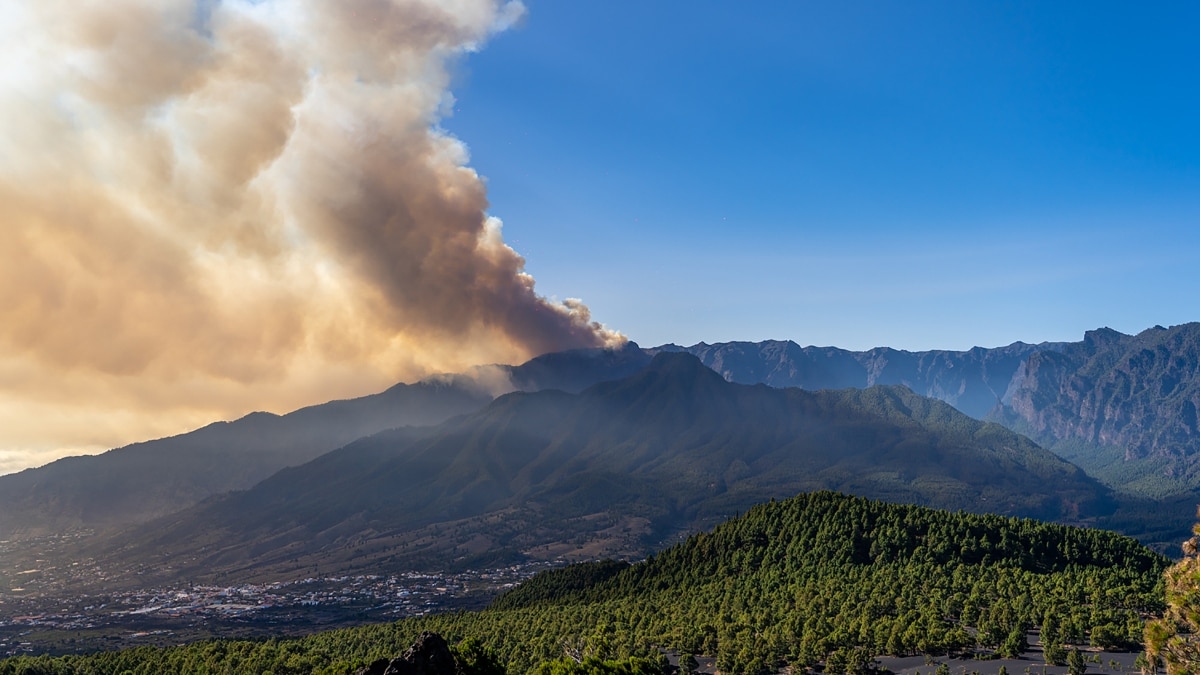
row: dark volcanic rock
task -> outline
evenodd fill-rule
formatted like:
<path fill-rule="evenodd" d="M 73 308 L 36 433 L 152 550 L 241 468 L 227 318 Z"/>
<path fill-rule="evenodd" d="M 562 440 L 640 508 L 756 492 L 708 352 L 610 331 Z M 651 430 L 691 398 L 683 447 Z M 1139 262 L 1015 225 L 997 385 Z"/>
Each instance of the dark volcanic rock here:
<path fill-rule="evenodd" d="M 419 636 L 414 644 L 401 656 L 390 661 L 382 658 L 357 671 L 355 675 L 457 675 L 458 667 L 446 641 L 438 634 L 426 631 Z"/>

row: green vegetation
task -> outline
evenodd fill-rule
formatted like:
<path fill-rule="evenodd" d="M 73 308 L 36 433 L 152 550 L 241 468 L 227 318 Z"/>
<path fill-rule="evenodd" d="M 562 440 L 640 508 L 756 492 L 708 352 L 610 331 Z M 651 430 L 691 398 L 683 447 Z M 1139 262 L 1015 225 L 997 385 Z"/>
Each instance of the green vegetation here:
<path fill-rule="evenodd" d="M 539 574 L 512 591 L 506 593 L 492 602 L 491 609 L 501 610 L 546 603 L 561 603 L 562 599 L 586 592 L 625 571 L 630 567 L 628 563 L 610 560 L 576 564 L 562 569 Z"/>
<path fill-rule="evenodd" d="M 1078 466 L 1102 483 L 1121 493 L 1150 500 L 1167 500 L 1174 496 L 1188 492 L 1192 486 L 1188 481 L 1174 474 L 1172 468 L 1177 460 L 1164 455 L 1147 456 L 1130 462 L 1126 456 L 1126 449 L 1122 447 L 1089 443 L 1078 439 L 1068 439 L 1054 442 L 1047 447 L 1060 457 Z"/>
<path fill-rule="evenodd" d="M 1193 527 L 1193 535 L 1183 546 L 1184 558 L 1166 572 L 1166 611 L 1162 617 L 1149 623 L 1145 631 L 1145 643 L 1147 656 L 1165 665 L 1168 675 L 1194 675 L 1200 672 L 1200 523 Z"/>
<path fill-rule="evenodd" d="M 879 654 L 938 654 L 1017 649 L 1026 629 L 1038 626 L 1056 647 L 1105 640 L 1132 646 L 1141 640 L 1143 614 L 1163 610 L 1162 574 L 1168 562 L 1131 539 L 1107 532 L 1052 525 L 1031 520 L 944 512 L 820 492 L 758 506 L 742 516 L 636 565 L 604 563 L 543 573 L 498 599 L 493 608 L 482 612 L 439 615 L 390 624 L 328 632 L 300 639 L 257 642 L 215 641 L 168 649 L 139 649 L 83 656 L 12 659 L 0 662 L 0 674 L 58 673 L 78 675 L 136 673 L 204 673 L 344 674 L 375 659 L 399 655 L 423 629 L 438 632 L 457 644 L 456 651 L 506 664 L 509 673 L 643 675 L 662 665 L 659 648 L 715 656 L 721 672 L 761 675 L 788 664 L 799 670 L 823 663 L 827 674 L 858 672 Z"/>

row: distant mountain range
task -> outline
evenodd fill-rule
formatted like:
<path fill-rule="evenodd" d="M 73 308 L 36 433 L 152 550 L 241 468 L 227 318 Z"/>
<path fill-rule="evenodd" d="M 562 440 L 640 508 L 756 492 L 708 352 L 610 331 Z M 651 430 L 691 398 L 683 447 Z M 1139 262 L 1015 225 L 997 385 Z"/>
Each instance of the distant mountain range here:
<path fill-rule="evenodd" d="M 492 400 L 494 391 L 556 389 L 576 392 L 598 381 L 631 373 L 645 366 L 651 358 L 635 347 L 622 350 L 583 350 L 543 356 L 519 366 L 490 366 L 458 375 L 437 377 L 413 384 L 398 384 L 379 394 L 307 407 L 282 416 L 257 411 L 233 422 L 218 422 L 185 434 L 114 449 L 99 455 L 63 458 L 45 466 L 0 477 L 0 536 L 37 535 L 82 528 L 101 530 L 124 527 L 172 513 L 219 493 L 249 488 L 284 467 L 301 464 L 362 437 L 398 427 L 432 425 L 481 408 Z"/>
<path fill-rule="evenodd" d="M 1111 485 L 1136 494 L 1158 496 L 1182 493 L 1200 487 L 1200 438 L 1197 410 L 1200 405 L 1200 324 L 1192 323 L 1168 328 L 1156 327 L 1132 336 L 1105 329 L 1087 332 L 1083 342 L 1067 344 L 1061 351 L 1033 353 L 1018 369 L 1001 408 L 990 417 L 1030 436 L 1078 464 Z"/>
<path fill-rule="evenodd" d="M 664 544 L 675 533 L 706 529 L 761 502 L 825 487 L 893 501 L 1072 522 L 1112 512 L 1113 503 L 1106 489 L 1075 467 L 1004 427 L 975 420 L 940 402 L 895 386 L 813 392 L 729 383 L 690 354 L 660 353 L 643 370 L 623 379 L 596 384 L 577 395 L 555 390 L 504 395 L 482 410 L 431 429 L 391 431 L 363 439 L 299 467 L 285 469 L 247 491 L 233 493 L 139 527 L 92 552 L 101 559 L 140 564 L 140 580 L 159 573 L 192 580 L 256 576 L 276 578 L 319 572 L 341 573 L 491 564 L 530 557 L 641 555 Z"/>
<path fill-rule="evenodd" d="M 1191 500 L 1199 483 L 1200 323 L 1125 335 L 1108 329 L 1087 332 L 1083 341 L 917 353 L 883 348 L 860 352 L 774 341 L 569 351 L 539 357 L 519 366 L 489 366 L 394 387 L 377 395 L 314 406 L 281 416 L 259 413 L 185 434 L 0 477 L 0 538 L 88 528 L 101 533 L 126 530 L 120 542 L 141 561 L 155 560 L 154 546 L 180 554 L 176 567 L 206 561 L 230 573 L 256 566 L 350 565 L 354 557 L 416 561 L 422 556 L 498 556 L 607 550 L 632 554 L 678 530 L 703 527 L 758 500 L 806 489 L 832 488 L 899 501 L 1071 520 L 1105 514 L 1116 499 L 1144 510 L 1156 499 L 1171 498 L 1172 509 Z M 999 422 L 1073 462 L 1117 492 L 1111 493 L 1026 439 L 978 420 Z M 675 383 L 637 393 L 641 377 Z M 692 354 L 713 372 L 682 365 L 681 353 Z M 515 548 L 496 552 L 504 531 Z M 254 543 L 244 554 L 234 554 L 233 542 Z M 103 540 L 95 550 L 109 556 L 115 549 Z M 450 528 L 461 538 L 446 549 Z M 421 472 L 408 463 L 424 456 Z"/>
<path fill-rule="evenodd" d="M 861 353 L 830 347 L 801 347 L 792 341 L 765 341 L 756 343 L 736 342 L 713 344 L 700 343 L 686 348 L 673 345 L 666 345 L 649 351 L 687 351 L 729 381 L 747 384 L 764 383 L 774 387 L 798 387 L 810 390 L 871 387 L 877 385 L 903 385 L 919 394 L 944 401 L 970 416 L 982 419 L 999 406 L 1024 360 L 1034 353 L 1062 351 L 1066 343 L 1025 344 L 1020 342 L 1004 347 L 988 349 L 977 347 L 964 352 L 942 351 L 910 352 L 888 348 L 877 348 Z"/>
<path fill-rule="evenodd" d="M 1153 498 L 1185 494 L 1200 487 L 1200 433 L 1196 414 L 1200 403 L 1200 322 L 1165 328 L 1158 326 L 1131 336 L 1107 328 L 1086 332 L 1083 342 L 1027 344 L 1020 342 L 994 349 L 975 348 L 964 352 L 943 351 L 911 352 L 882 348 L 857 353 L 830 347 L 802 347 L 790 342 L 700 344 L 685 348 L 669 344 L 657 350 L 688 351 L 731 381 L 813 389 L 898 384 L 926 396 L 945 401 L 970 416 L 997 422 L 1028 435 L 1116 489 Z"/>
<path fill-rule="evenodd" d="M 429 425 L 478 408 L 492 399 L 483 392 L 445 383 L 420 383 L 412 385 L 400 384 L 376 395 L 308 407 L 282 416 L 258 412 L 232 422 L 218 422 L 189 433 L 115 449 L 100 455 L 64 458 L 40 468 L 0 477 L 0 536 L 36 535 L 81 528 L 101 530 L 137 523 L 180 510 L 215 494 L 249 487 L 286 466 L 304 463 L 361 437 L 401 425 Z"/>

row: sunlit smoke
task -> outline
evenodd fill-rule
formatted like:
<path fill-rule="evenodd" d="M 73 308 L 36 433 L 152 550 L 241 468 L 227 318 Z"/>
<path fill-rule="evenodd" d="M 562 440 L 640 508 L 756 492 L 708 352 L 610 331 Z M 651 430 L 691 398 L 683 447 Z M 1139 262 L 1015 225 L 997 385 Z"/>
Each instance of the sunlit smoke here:
<path fill-rule="evenodd" d="M 579 301 L 552 302 L 538 295 L 519 255 L 502 241 L 500 221 L 488 214 L 485 185 L 467 163 L 467 148 L 438 126 L 450 103 L 450 65 L 522 16 L 521 3 L 495 0 L 226 0 L 30 0 L 0 10 L 0 235 L 0 450 L 98 447 L 184 429 L 201 422 L 258 408 L 279 409 L 373 390 L 390 382 L 490 362 L 513 362 L 551 350 L 615 344 L 623 339 L 594 321 Z"/>

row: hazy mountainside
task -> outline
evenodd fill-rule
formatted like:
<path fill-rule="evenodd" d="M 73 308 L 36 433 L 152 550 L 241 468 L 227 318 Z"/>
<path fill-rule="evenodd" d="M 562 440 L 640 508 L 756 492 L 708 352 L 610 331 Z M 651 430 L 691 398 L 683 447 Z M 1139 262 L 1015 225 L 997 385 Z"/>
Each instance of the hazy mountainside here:
<path fill-rule="evenodd" d="M 1087 332 L 1082 342 L 1030 344 L 1020 343 L 993 349 L 976 348 L 963 352 L 944 351 L 910 352 L 884 348 L 853 352 L 830 347 L 804 347 L 780 341 L 698 344 L 686 348 L 668 345 L 650 351 L 688 351 L 730 381 L 816 389 L 901 384 L 921 394 L 945 401 L 973 417 L 995 421 L 1034 439 L 1116 489 L 1151 498 L 1179 495 L 1200 488 L 1200 322 L 1168 328 L 1155 327 L 1132 337 L 1107 328 Z"/>
<path fill-rule="evenodd" d="M 466 654 L 494 654 L 511 674 L 559 672 L 662 673 L 662 650 L 715 657 L 720 672 L 764 675 L 775 672 L 864 672 L 875 655 L 928 654 L 931 667 L 951 653 L 1014 656 L 1026 651 L 1028 631 L 1037 629 L 1048 660 L 1054 647 L 1065 661 L 1064 643 L 1126 649 L 1140 643 L 1144 617 L 1163 610 L 1162 573 L 1168 562 L 1127 538 L 1108 532 L 1058 526 L 1029 520 L 940 511 L 821 492 L 756 506 L 741 516 L 634 565 L 606 562 L 574 566 L 536 576 L 479 612 L 448 612 L 291 639 L 209 641 L 168 649 L 130 648 L 85 655 L 0 660 L 0 675 L 24 673 L 119 675 L 123 673 L 345 673 L 403 650 L 423 630 L 437 631 Z M 547 661 L 566 664 L 564 654 L 599 659 L 649 658 L 654 668 L 536 669 Z"/>
<path fill-rule="evenodd" d="M 516 367 L 500 366 L 507 376 L 513 390 L 530 392 L 551 389 L 577 393 L 600 382 L 624 378 L 639 372 L 651 362 L 653 355 L 630 340 L 618 349 L 582 349 L 542 355 Z"/>
<path fill-rule="evenodd" d="M 196 579 L 215 573 L 281 575 L 319 571 L 464 565 L 515 557 L 642 555 L 675 531 L 706 528 L 755 503 L 825 487 L 886 499 L 952 508 L 1073 520 L 1111 511 L 1106 490 L 1078 469 L 1003 427 L 974 420 L 941 403 L 899 387 L 813 392 L 729 383 L 687 354 L 660 354 L 642 371 L 625 379 L 597 384 L 577 396 L 558 391 L 507 394 L 483 410 L 432 429 L 388 432 L 358 441 L 303 466 L 283 470 L 249 490 L 209 501 L 126 534 L 98 555 L 146 564 L 145 571 Z"/>
<path fill-rule="evenodd" d="M 312 407 L 283 416 L 258 413 L 175 437 L 132 445 L 97 456 L 65 459 L 41 468 L 0 477 L 0 536 L 87 527 L 99 529 L 126 526 L 173 512 L 229 490 L 246 489 L 283 467 L 295 466 L 366 435 L 401 426 L 433 424 L 483 407 L 497 392 L 554 389 L 572 392 L 642 371 L 655 353 L 687 351 L 731 382 L 813 390 L 897 384 L 948 403 L 977 418 L 989 418 L 1031 436 L 1111 486 L 1150 497 L 1185 494 L 1200 484 L 1196 405 L 1200 404 L 1200 323 L 1126 336 L 1107 329 L 1089 332 L 1083 342 L 1030 344 L 964 351 L 906 352 L 883 347 L 859 353 L 828 347 L 801 347 L 791 342 L 699 344 L 686 348 L 669 345 L 645 351 L 632 342 L 617 350 L 581 350 L 544 355 L 519 366 L 488 366 L 411 385 L 400 385 L 378 395 Z"/>
<path fill-rule="evenodd" d="M 747 384 L 764 383 L 774 387 L 798 387 L 810 390 L 872 387 L 876 385 L 903 385 L 917 393 L 947 402 L 968 415 L 982 419 L 999 404 L 1023 361 L 1033 353 L 1063 349 L 1063 343 L 1024 344 L 1020 342 L 1004 347 L 986 349 L 977 347 L 967 351 L 939 351 L 911 352 L 882 347 L 863 352 L 854 352 L 832 347 L 801 347 L 790 340 L 757 342 L 701 343 L 685 348 L 667 344 L 652 351 L 685 351 L 694 355 L 729 381 Z"/>
<path fill-rule="evenodd" d="M 1192 323 L 1169 328 L 1155 327 L 1133 336 L 1106 329 L 1087 332 L 1083 342 L 1070 344 L 1058 352 L 1032 353 L 1018 372 L 1005 399 L 1006 406 L 993 417 L 1047 444 L 1111 483 L 1148 494 L 1176 492 L 1200 486 L 1200 433 L 1196 413 L 1200 402 L 1200 324 Z"/>
<path fill-rule="evenodd" d="M 473 390 L 438 384 L 398 385 L 372 396 L 308 407 L 283 416 L 257 412 L 232 422 L 218 422 L 186 434 L 118 448 L 100 455 L 64 458 L 43 467 L 0 477 L 0 536 L 87 527 L 99 529 L 143 521 L 178 510 L 211 495 L 250 486 L 286 466 L 300 464 L 365 435 L 404 424 L 432 424 L 485 405 L 491 398 Z"/>
<path fill-rule="evenodd" d="M 576 350 L 538 357 L 522 365 L 479 368 L 469 374 L 437 377 L 415 384 L 399 384 L 379 394 L 308 407 L 282 416 L 256 412 L 233 422 L 219 422 L 185 434 L 115 449 L 99 455 L 66 458 L 38 468 L 0 477 L 0 537 L 68 530 L 81 527 L 102 529 L 142 522 L 182 509 L 212 495 L 250 487 L 284 467 L 301 464 L 359 438 L 397 427 L 438 424 L 456 415 L 478 410 L 494 398 L 488 391 L 553 388 L 576 392 L 599 381 L 625 376 L 645 366 L 651 358 L 632 342 L 618 350 Z"/>

